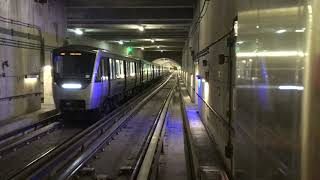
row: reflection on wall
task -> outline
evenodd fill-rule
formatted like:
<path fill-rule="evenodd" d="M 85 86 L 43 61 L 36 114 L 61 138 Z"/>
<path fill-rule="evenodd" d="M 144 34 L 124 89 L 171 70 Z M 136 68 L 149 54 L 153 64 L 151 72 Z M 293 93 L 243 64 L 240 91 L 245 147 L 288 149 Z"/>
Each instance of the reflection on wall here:
<path fill-rule="evenodd" d="M 292 180 L 299 179 L 300 171 L 299 143 L 300 139 L 301 107 L 303 90 L 304 90 L 303 82 L 304 62 L 306 55 L 305 33 L 306 29 L 306 9 L 302 1 L 295 0 L 289 1 L 270 0 L 258 1 L 242 0 L 238 0 L 239 18 L 238 26 L 237 57 L 236 74 L 237 104 L 235 122 L 234 126 L 236 130 L 235 141 L 235 153 L 234 157 L 235 163 L 235 179 L 242 180 Z"/>

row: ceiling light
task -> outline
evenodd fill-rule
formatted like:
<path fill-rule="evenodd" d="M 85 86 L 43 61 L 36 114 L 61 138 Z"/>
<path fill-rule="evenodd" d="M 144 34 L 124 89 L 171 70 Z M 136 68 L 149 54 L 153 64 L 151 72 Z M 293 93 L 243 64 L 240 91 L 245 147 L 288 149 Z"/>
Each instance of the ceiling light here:
<path fill-rule="evenodd" d="M 157 48 L 159 49 L 160 47 L 158 44 Z"/>
<path fill-rule="evenodd" d="M 257 25 L 256 28 L 259 29 L 260 27 L 261 26 Z"/>
<path fill-rule="evenodd" d="M 266 51 L 264 52 L 243 52 L 237 53 L 237 57 L 269 57 L 304 57 L 307 55 L 304 52 L 300 51 Z"/>
<path fill-rule="evenodd" d="M 121 45 L 125 44 L 124 43 L 121 39 L 118 43 Z"/>
<path fill-rule="evenodd" d="M 139 31 L 143 32 L 145 29 L 143 26 L 140 26 L 138 27 Z"/>
<path fill-rule="evenodd" d="M 74 30 L 74 33 L 78 35 L 83 35 L 83 31 L 82 30 L 77 28 L 77 29 Z"/>
<path fill-rule="evenodd" d="M 244 41 L 238 41 L 238 42 L 236 43 L 240 45 L 244 43 Z"/>
<path fill-rule="evenodd" d="M 303 29 L 298 29 L 294 31 L 296 32 L 305 32 L 305 28 L 301 28 Z"/>
<path fill-rule="evenodd" d="M 144 50 L 144 47 L 141 47 L 141 50 Z"/>
<path fill-rule="evenodd" d="M 287 30 L 283 29 L 276 31 L 276 33 L 281 34 L 287 32 Z"/>
<path fill-rule="evenodd" d="M 163 50 L 160 51 L 163 52 Z"/>
<path fill-rule="evenodd" d="M 149 40 L 153 43 L 156 41 L 153 39 Z"/>

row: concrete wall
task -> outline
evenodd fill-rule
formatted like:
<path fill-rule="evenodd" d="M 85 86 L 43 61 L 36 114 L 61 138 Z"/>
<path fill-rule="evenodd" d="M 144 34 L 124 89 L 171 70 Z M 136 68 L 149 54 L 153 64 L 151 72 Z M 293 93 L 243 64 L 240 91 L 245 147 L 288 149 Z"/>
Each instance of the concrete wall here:
<path fill-rule="evenodd" d="M 225 148 L 230 138 L 228 124 L 229 118 L 228 114 L 229 110 L 229 70 L 229 63 L 227 63 L 220 65 L 218 55 L 223 54 L 226 56 L 234 56 L 234 54 L 230 54 L 227 44 L 227 38 L 222 38 L 222 40 L 208 48 L 207 54 L 200 57 L 195 57 L 199 52 L 206 48 L 212 43 L 216 41 L 232 30 L 234 20 L 236 16 L 236 6 L 234 0 L 229 0 L 207 1 L 201 0 L 198 5 L 195 15 L 194 24 L 199 24 L 193 26 L 190 30 L 190 38 L 186 44 L 183 53 L 182 70 L 183 78 L 187 85 L 189 93 L 193 99 L 198 105 L 199 113 L 204 123 L 212 136 L 218 145 L 218 148 L 224 160 L 227 169 L 231 171 L 232 161 L 224 156 Z M 202 14 L 203 18 L 199 20 L 199 13 L 202 8 L 203 10 Z M 207 4 L 203 7 L 203 3 Z M 215 112 L 211 111 L 211 107 Z"/>
<path fill-rule="evenodd" d="M 41 104 L 41 98 L 51 93 L 46 86 L 50 83 L 47 77 L 49 71 L 43 71 L 43 66 L 49 63 L 51 46 L 57 46 L 62 44 L 65 33 L 66 23 L 64 13 L 63 0 L 50 1 L 45 4 L 34 3 L 34 0 L 2 0 L 0 3 L 0 38 L 3 40 L 0 44 L 0 73 L 3 75 L 0 78 L 0 120 L 2 120 L 39 109 Z M 45 56 L 41 55 L 40 44 L 42 36 L 45 44 Z M 25 75 L 30 75 L 32 74 L 39 75 L 39 78 L 34 80 L 25 79 Z M 44 103 L 53 103 L 50 99 L 44 98 Z M 8 66 L 4 65 L 7 61 Z M 43 93 L 43 85 L 45 90 Z"/>

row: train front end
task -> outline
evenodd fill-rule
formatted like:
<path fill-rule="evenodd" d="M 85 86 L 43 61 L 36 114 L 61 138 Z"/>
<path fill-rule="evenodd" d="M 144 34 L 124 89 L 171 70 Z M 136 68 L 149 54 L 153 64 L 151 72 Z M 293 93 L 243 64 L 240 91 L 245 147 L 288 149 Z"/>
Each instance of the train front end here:
<path fill-rule="evenodd" d="M 53 51 L 53 94 L 55 103 L 57 108 L 62 112 L 82 111 L 86 111 L 96 109 L 96 107 L 93 107 L 91 101 L 93 84 L 93 72 L 95 64 L 96 53 L 92 52 L 74 51 L 67 51 L 59 49 Z"/>

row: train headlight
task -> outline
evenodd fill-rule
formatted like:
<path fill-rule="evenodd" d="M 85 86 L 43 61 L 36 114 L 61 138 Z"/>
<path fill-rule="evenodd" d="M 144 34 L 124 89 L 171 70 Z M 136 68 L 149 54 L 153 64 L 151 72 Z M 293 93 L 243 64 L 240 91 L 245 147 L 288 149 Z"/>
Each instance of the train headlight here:
<path fill-rule="evenodd" d="M 63 85 L 62 83 L 62 88 L 67 89 L 81 89 L 82 87 L 82 85 L 78 83 L 64 83 Z"/>

